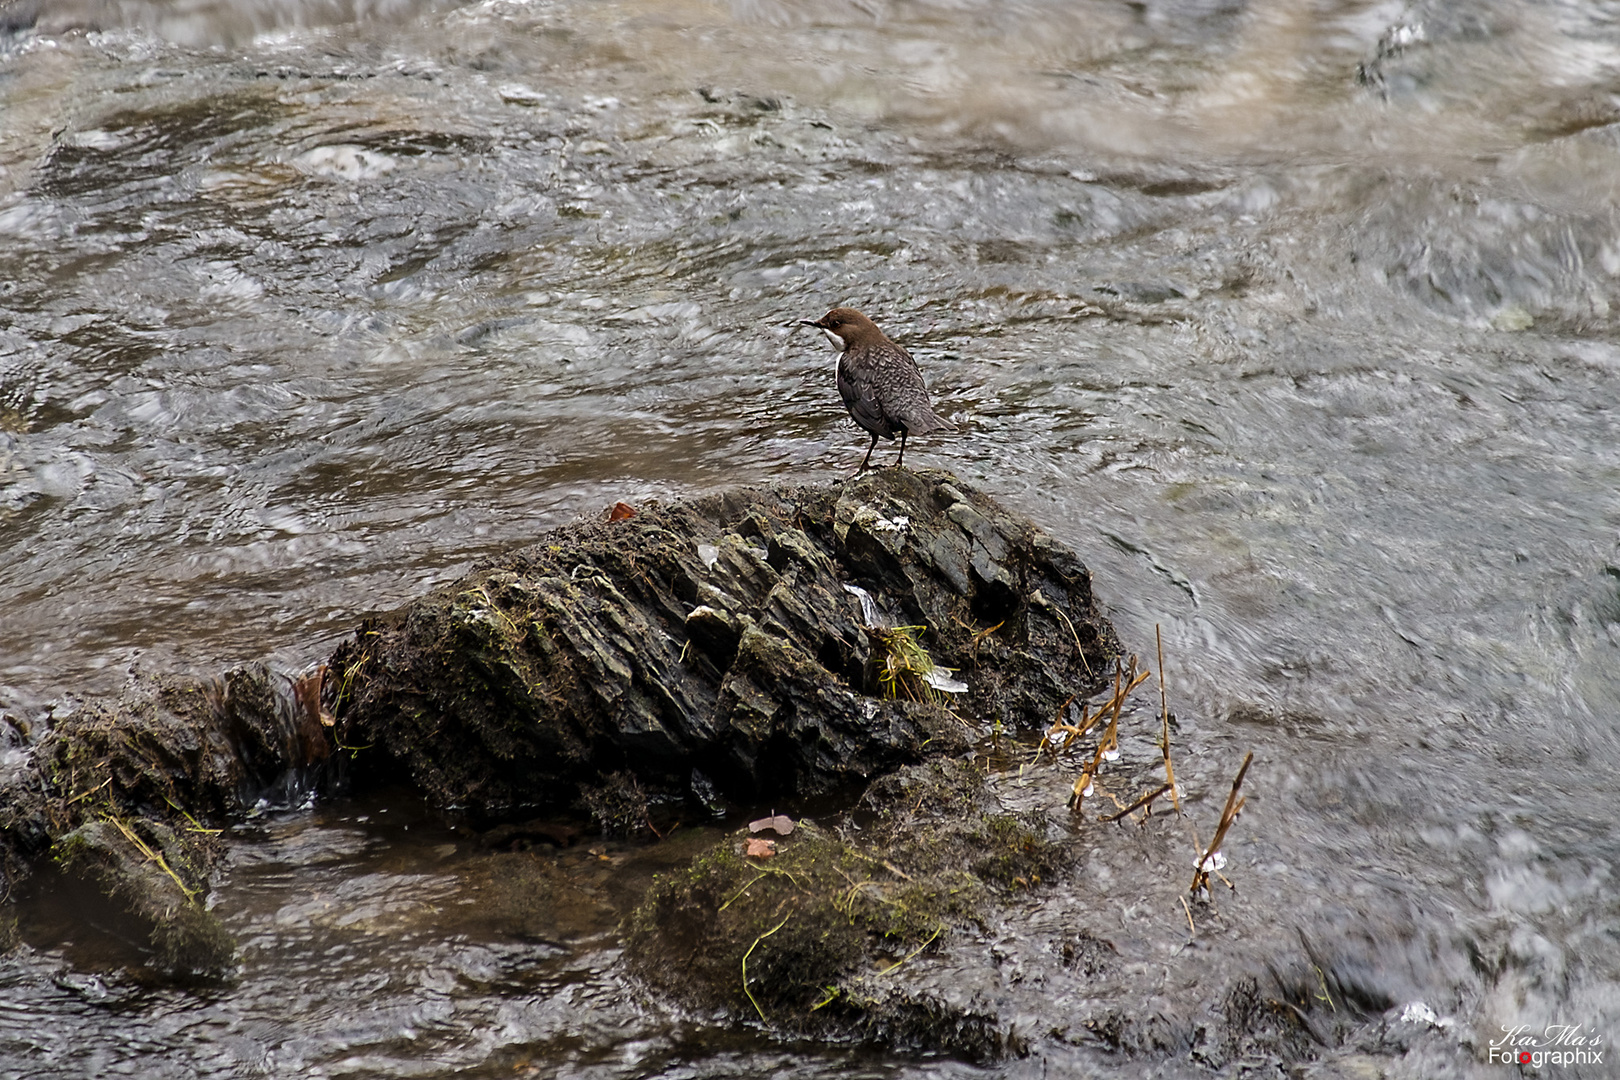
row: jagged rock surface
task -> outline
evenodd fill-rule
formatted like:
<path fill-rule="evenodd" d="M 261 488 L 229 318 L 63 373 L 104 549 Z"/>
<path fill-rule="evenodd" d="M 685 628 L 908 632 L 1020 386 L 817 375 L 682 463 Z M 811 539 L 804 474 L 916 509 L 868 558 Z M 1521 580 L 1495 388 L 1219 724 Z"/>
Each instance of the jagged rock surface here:
<path fill-rule="evenodd" d="M 342 747 L 361 747 L 355 768 L 382 774 L 390 762 L 441 803 L 494 811 L 519 805 L 568 806 L 586 790 L 627 778 L 651 795 L 685 795 L 699 775 L 732 799 L 755 800 L 832 790 L 942 751 L 961 748 L 987 721 L 1019 726 L 1049 723 L 1067 699 L 1099 690 L 1118 642 L 1094 603 L 1089 572 L 1072 550 L 948 474 L 887 468 L 836 486 L 742 489 L 644 510 L 629 520 L 565 528 L 362 630 L 333 656 L 327 692 Z M 967 689 L 934 702 L 886 698 L 881 689 L 882 626 L 915 626 L 934 662 L 955 670 Z"/>

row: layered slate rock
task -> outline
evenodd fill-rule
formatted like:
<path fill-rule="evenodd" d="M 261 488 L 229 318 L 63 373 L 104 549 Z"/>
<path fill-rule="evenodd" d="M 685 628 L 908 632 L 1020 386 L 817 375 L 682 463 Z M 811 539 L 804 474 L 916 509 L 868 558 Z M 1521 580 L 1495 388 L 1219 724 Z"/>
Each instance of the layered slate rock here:
<path fill-rule="evenodd" d="M 1092 596 L 1090 573 L 1071 549 L 947 473 L 886 468 L 836 486 L 745 488 L 643 510 L 631 519 L 563 528 L 388 617 L 369 622 L 333 656 L 326 691 L 341 746 L 355 748 L 358 776 L 402 772 L 439 803 L 489 811 L 577 804 L 581 791 L 629 784 L 653 797 L 716 789 L 729 798 L 751 801 L 835 790 L 939 752 L 959 750 L 984 726 L 1048 724 L 1067 701 L 1098 691 L 1119 645 Z M 882 679 L 895 627 L 907 627 L 939 666 L 953 670 L 958 692 L 938 692 L 919 683 L 891 698 Z"/>

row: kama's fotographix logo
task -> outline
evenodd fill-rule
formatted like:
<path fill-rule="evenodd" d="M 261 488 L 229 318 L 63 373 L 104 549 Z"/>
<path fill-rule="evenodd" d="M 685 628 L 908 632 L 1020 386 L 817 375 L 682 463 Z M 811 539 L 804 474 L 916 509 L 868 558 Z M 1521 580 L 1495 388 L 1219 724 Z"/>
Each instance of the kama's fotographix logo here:
<path fill-rule="evenodd" d="M 1530 1025 L 1502 1026 L 1503 1035 L 1489 1043 L 1488 1060 L 1493 1063 L 1526 1065 L 1538 1068 L 1546 1066 L 1604 1064 L 1605 1045 L 1602 1037 L 1585 1029 L 1583 1025 L 1552 1024 L 1538 1030 L 1532 1029 Z"/>

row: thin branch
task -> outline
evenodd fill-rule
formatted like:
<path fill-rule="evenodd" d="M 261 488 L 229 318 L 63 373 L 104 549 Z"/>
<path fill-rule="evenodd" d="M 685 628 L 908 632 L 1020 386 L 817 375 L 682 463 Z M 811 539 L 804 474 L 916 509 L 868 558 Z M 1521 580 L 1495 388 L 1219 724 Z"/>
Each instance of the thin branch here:
<path fill-rule="evenodd" d="M 1172 790 L 1172 784 L 1165 784 L 1144 795 L 1131 805 L 1118 813 L 1102 818 L 1106 822 L 1116 822 L 1168 791 Z"/>
<path fill-rule="evenodd" d="M 1162 723 L 1161 744 L 1167 784 L 1170 789 L 1177 812 L 1180 813 L 1182 809 L 1175 786 L 1175 779 L 1170 750 L 1170 736 L 1168 722 L 1167 691 L 1164 668 L 1161 628 L 1157 623 L 1155 627 L 1158 661 L 1158 677 L 1161 693 L 1161 713 Z"/>
<path fill-rule="evenodd" d="M 1246 803 L 1246 798 L 1238 799 L 1238 793 L 1253 758 L 1253 752 L 1249 751 L 1246 756 L 1234 780 L 1214 836 L 1210 844 L 1198 861 L 1190 891 L 1195 892 L 1207 882 L 1209 870 L 1208 865 L 1210 859 L 1218 851 L 1231 824 Z"/>

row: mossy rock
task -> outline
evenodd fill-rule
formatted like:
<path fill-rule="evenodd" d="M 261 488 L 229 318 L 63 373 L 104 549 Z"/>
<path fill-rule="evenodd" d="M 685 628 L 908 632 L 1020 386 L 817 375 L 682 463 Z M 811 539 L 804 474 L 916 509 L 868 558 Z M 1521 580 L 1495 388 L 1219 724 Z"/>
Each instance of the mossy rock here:
<path fill-rule="evenodd" d="M 117 698 L 64 701 L 45 724 L 29 725 L 26 764 L 0 786 L 0 899 L 9 899 L 14 884 L 28 874 L 33 862 L 49 853 L 69 874 L 87 879 L 146 927 L 153 971 L 184 978 L 222 976 L 234 963 L 234 943 L 202 900 L 223 846 L 214 838 L 217 826 L 242 817 L 261 799 L 282 801 L 324 776 L 331 749 L 318 709 L 319 675 L 294 682 L 254 665 L 232 669 L 213 681 L 174 677 L 137 679 Z"/>
<path fill-rule="evenodd" d="M 727 838 L 683 870 L 659 876 L 628 922 L 627 954 L 631 969 L 657 991 L 700 1007 L 725 1009 L 739 1020 L 764 1024 L 784 1034 L 869 1040 L 897 1049 L 950 1053 L 981 1061 L 1006 1052 L 1008 1035 L 988 1011 L 951 1003 L 908 981 L 908 966 L 920 956 L 947 949 L 954 932 L 976 925 L 998 906 L 1034 888 L 1069 861 L 1065 848 L 1048 840 L 1044 823 L 1004 812 L 985 786 L 983 773 L 967 762 L 950 760 L 906 768 L 872 786 L 857 813 L 867 819 L 861 828 L 801 825 L 766 859 L 747 857 L 745 833 Z"/>
<path fill-rule="evenodd" d="M 236 942 L 205 904 L 209 872 L 217 857 L 217 846 L 204 834 L 187 838 L 159 820 L 107 818 L 90 821 L 58 839 L 52 852 L 64 872 L 91 880 L 123 908 L 147 926 L 152 966 L 170 977 L 220 978 L 234 966 Z"/>

